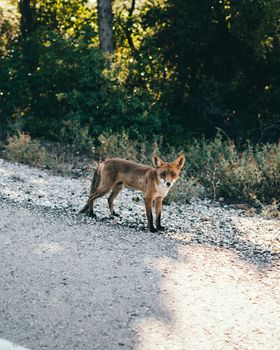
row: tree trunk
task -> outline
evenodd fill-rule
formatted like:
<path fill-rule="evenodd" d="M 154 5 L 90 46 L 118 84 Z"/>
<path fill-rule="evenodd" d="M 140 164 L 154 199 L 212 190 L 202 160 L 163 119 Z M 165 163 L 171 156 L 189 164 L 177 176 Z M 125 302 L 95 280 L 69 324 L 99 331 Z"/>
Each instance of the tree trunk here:
<path fill-rule="evenodd" d="M 112 8 L 112 4 L 111 0 L 98 0 L 98 26 L 99 38 L 100 46 L 101 50 L 105 52 L 112 53 L 114 50 L 114 45 L 113 30 L 112 26 L 113 18 Z"/>
<path fill-rule="evenodd" d="M 23 38 L 27 38 L 34 30 L 36 25 L 35 16 L 35 1 L 29 0 L 19 0 L 19 9 L 21 16 L 20 25 L 21 31 Z"/>
<path fill-rule="evenodd" d="M 0 7 L 0 31 L 1 29 L 1 28 L 4 22 L 3 11 Z"/>

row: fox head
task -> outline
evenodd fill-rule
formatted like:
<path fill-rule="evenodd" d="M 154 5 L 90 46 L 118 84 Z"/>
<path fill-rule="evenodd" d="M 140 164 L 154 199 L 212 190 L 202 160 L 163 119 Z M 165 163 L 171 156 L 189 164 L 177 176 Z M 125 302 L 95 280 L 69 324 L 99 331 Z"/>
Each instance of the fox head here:
<path fill-rule="evenodd" d="M 164 162 L 164 161 L 157 156 L 153 156 L 153 162 L 154 166 L 156 169 L 160 182 L 168 188 L 173 186 L 173 185 L 176 181 L 178 178 L 182 168 L 185 162 L 185 156 L 181 155 L 177 158 L 171 163 Z"/>

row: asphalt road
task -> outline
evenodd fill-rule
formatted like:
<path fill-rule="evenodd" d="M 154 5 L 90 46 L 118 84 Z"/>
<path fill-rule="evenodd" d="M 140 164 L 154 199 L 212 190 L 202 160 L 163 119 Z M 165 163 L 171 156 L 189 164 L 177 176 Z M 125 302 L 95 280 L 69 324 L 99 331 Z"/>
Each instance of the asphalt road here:
<path fill-rule="evenodd" d="M 157 234 L 93 222 L 85 222 L 79 217 L 64 215 L 58 212 L 27 207 L 0 200 L 0 350 L 43 349 L 109 349 L 165 349 L 192 350 L 227 349 L 278 350 L 280 345 L 280 302 L 279 269 L 272 266 L 265 271 L 259 271 L 256 266 L 241 260 L 238 254 L 231 250 L 192 244 Z"/>
<path fill-rule="evenodd" d="M 100 224 L 86 224 L 72 217 L 61 216 L 16 206 L 6 203 L 1 203 L 0 236 L 1 252 L 0 269 L 1 291 L 0 300 L 1 322 L 0 337 L 31 349 L 105 349 L 134 348 L 137 341 L 135 326 L 137 320 L 153 316 L 162 319 L 168 319 L 168 313 L 160 304 L 160 273 L 153 268 L 153 262 L 162 255 L 176 258 L 176 244 L 159 236 L 151 236 L 151 233 L 116 229 Z"/>

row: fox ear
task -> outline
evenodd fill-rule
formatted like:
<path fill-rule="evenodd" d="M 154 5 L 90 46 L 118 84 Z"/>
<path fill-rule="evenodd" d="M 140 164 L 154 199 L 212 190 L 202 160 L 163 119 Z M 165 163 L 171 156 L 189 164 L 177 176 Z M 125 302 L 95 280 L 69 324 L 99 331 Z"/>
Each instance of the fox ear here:
<path fill-rule="evenodd" d="M 153 157 L 153 163 L 155 168 L 161 167 L 165 162 L 157 156 L 155 154 Z"/>
<path fill-rule="evenodd" d="M 179 169 L 181 169 L 183 166 L 185 162 L 185 157 L 184 155 L 180 155 L 178 158 L 173 161 L 173 164 Z"/>

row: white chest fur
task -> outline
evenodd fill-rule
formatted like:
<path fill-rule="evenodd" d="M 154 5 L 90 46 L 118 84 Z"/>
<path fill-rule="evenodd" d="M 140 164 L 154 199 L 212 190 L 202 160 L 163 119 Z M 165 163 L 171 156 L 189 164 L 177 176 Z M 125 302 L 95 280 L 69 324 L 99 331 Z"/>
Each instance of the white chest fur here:
<path fill-rule="evenodd" d="M 164 183 L 160 182 L 156 187 L 156 191 L 158 196 L 163 197 L 165 197 L 168 193 L 170 189 L 170 187 L 169 187 Z"/>

